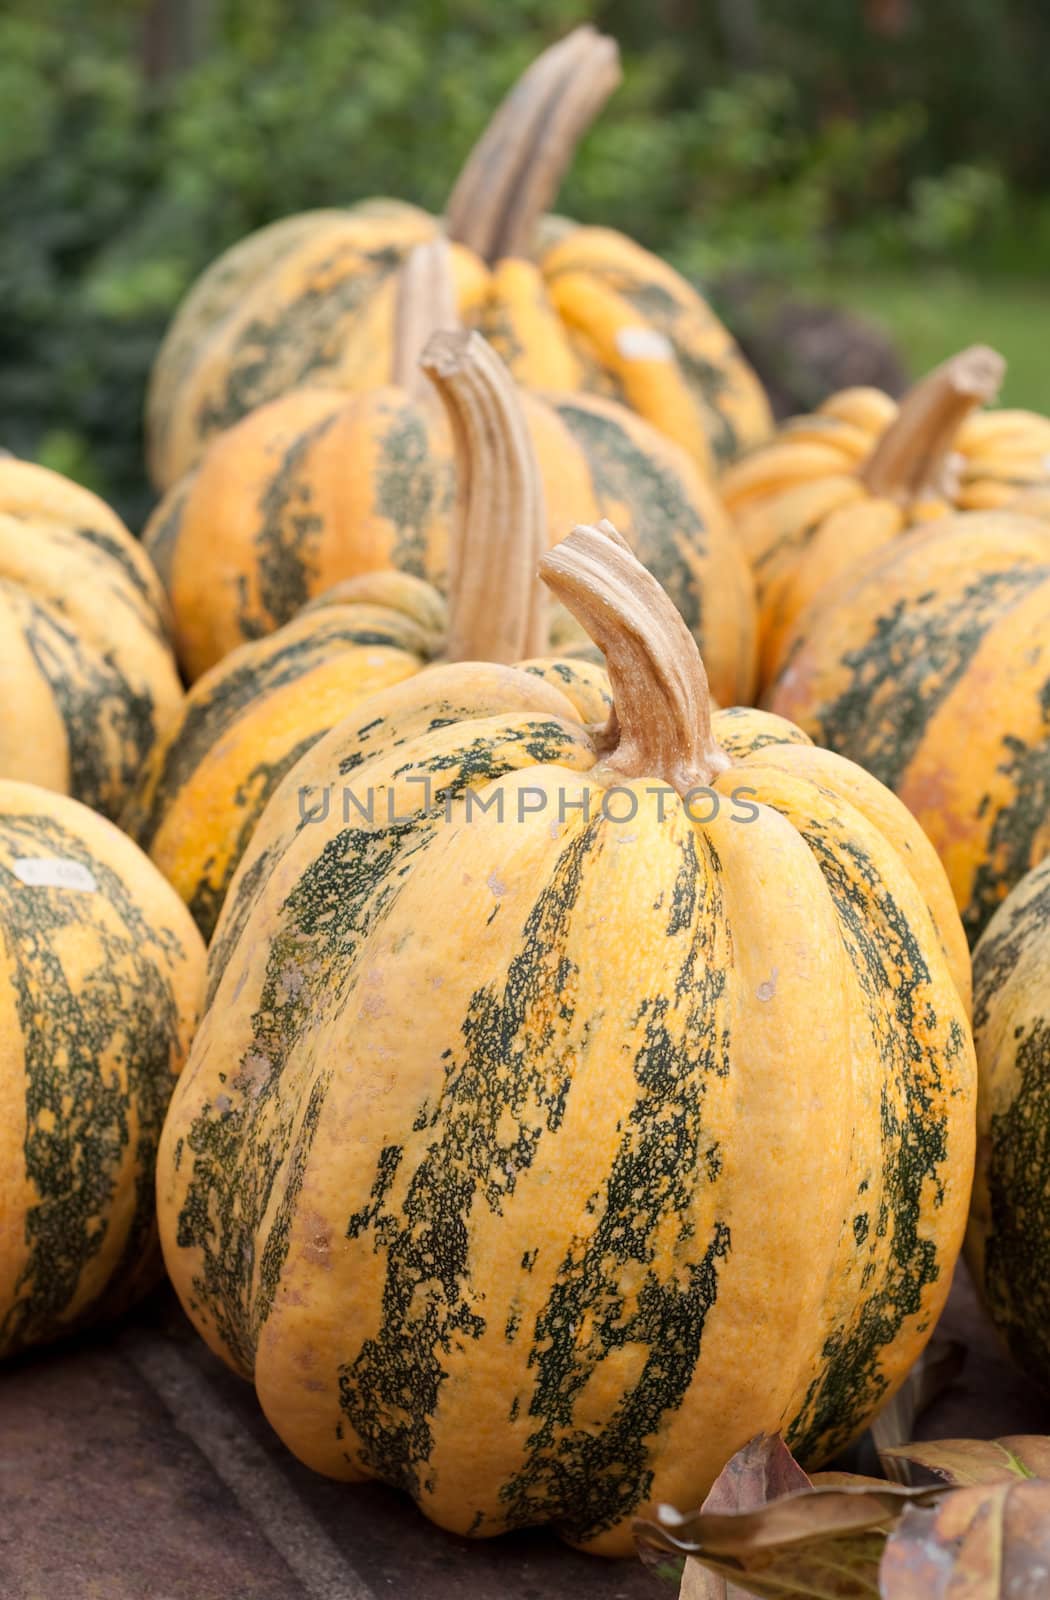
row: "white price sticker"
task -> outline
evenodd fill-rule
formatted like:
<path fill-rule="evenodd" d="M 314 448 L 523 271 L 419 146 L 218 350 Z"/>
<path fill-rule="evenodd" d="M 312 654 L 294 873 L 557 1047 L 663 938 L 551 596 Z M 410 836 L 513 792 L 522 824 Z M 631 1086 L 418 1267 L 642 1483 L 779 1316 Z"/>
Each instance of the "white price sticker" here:
<path fill-rule="evenodd" d="M 90 893 L 97 892 L 98 885 L 90 869 L 78 862 L 67 858 L 21 858 L 13 861 L 13 871 L 20 881 L 29 886 L 67 889 Z"/>
<path fill-rule="evenodd" d="M 616 335 L 616 344 L 619 354 L 627 360 L 648 361 L 671 361 L 674 357 L 673 347 L 669 339 L 656 330 L 642 326 L 622 328 Z"/>

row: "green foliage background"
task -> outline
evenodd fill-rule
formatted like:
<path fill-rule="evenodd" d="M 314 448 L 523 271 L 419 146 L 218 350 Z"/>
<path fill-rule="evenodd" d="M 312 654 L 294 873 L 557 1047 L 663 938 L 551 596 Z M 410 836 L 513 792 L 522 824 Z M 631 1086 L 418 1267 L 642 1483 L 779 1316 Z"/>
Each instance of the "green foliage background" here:
<path fill-rule="evenodd" d="M 1039 191 L 1050 157 L 1044 63 L 1050 56 L 1050 9 L 1039 0 L 897 0 L 897 25 L 880 25 L 886 0 L 730 0 L 702 5 L 680 0 L 385 0 L 382 8 L 351 0 L 96 0 L 94 4 L 13 0 L 0 21 L 0 215 L 0 444 L 69 472 L 109 496 L 136 526 L 150 503 L 141 468 L 141 407 L 149 361 L 176 302 L 205 264 L 243 233 L 285 213 L 386 192 L 440 209 L 459 165 L 501 93 L 535 53 L 577 21 L 591 19 L 616 34 L 625 49 L 626 83 L 582 150 L 559 209 L 625 229 L 708 283 L 739 272 L 760 274 L 788 293 L 810 289 L 879 309 L 879 283 L 887 284 L 886 304 L 906 305 L 909 347 L 938 355 L 940 338 L 925 315 L 921 285 L 950 273 L 949 294 L 934 290 L 930 311 L 961 297 L 955 320 L 966 338 L 980 337 L 970 279 L 998 285 L 1044 270 L 1050 253 L 1050 206 Z M 1017 340 L 1031 346 L 1030 311 Z"/>

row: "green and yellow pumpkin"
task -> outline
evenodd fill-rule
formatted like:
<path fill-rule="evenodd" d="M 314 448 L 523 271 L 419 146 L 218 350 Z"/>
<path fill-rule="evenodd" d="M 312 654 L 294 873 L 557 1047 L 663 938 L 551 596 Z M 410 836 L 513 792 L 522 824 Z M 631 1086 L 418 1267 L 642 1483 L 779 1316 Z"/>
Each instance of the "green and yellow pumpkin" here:
<path fill-rule="evenodd" d="M 229 883 L 261 813 L 281 778 L 322 734 L 343 719 L 364 696 L 413 676 L 437 659 L 515 661 L 573 643 L 570 617 L 548 614 L 536 567 L 549 539 L 541 476 L 516 388 L 480 335 L 438 335 L 427 361 L 454 442 L 463 497 L 453 513 L 452 580 L 448 604 L 433 586 L 407 573 L 386 570 L 348 579 L 321 595 L 282 629 L 236 648 L 194 683 L 178 716 L 155 747 L 121 823 L 184 897 L 205 937 L 210 938 Z M 570 669 L 561 661 L 559 681 L 590 721 L 607 714 L 607 684 L 601 668 L 582 659 Z M 726 619 L 715 613 L 716 634 Z"/>
<path fill-rule="evenodd" d="M 827 587 L 802 614 L 786 644 L 781 670 L 766 699 L 770 709 L 796 722 L 820 743 L 863 765 L 907 803 L 940 853 L 972 942 L 1015 883 L 1050 851 L 1050 524 L 1011 511 L 950 515 L 870 553 L 853 571 Z"/>
<path fill-rule="evenodd" d="M 199 469 L 161 501 L 143 537 L 172 597 L 179 657 L 191 681 L 247 639 L 260 637 L 290 620 L 306 601 L 346 578 L 392 566 L 444 589 L 447 580 L 449 534 L 456 512 L 455 435 L 433 386 L 419 370 L 419 355 L 428 333 L 455 320 L 447 291 L 446 246 L 436 241 L 416 251 L 403 272 L 401 385 L 349 396 L 332 389 L 302 389 L 258 410 L 212 444 Z M 580 514 L 614 518 L 672 595 L 706 652 L 717 698 L 746 701 L 754 690 L 756 631 L 752 580 L 723 507 L 684 452 L 633 413 L 607 400 L 584 395 L 538 395 L 522 389 L 520 401 L 539 466 L 547 512 L 546 545 Z"/>
<path fill-rule="evenodd" d="M 472 153 L 450 197 L 443 222 L 409 204 L 386 200 L 286 217 L 241 241 L 210 267 L 183 302 L 156 359 L 148 400 L 149 461 L 156 487 L 167 490 L 198 460 L 209 439 L 261 404 L 306 383 L 355 390 L 374 389 L 391 381 L 396 272 L 408 251 L 443 228 L 454 245 L 459 304 L 465 319 L 485 333 L 522 382 L 539 389 L 591 391 L 624 402 L 685 448 L 703 467 L 767 436 L 772 420 L 764 391 L 732 339 L 699 294 L 673 269 L 618 232 L 541 217 L 558 188 L 578 140 L 620 79 L 615 43 L 583 26 L 539 57 L 508 96 Z"/>
<path fill-rule="evenodd" d="M 376 694 L 310 750 L 273 796 L 235 878 L 209 956 L 210 1003 L 166 1124 L 157 1174 L 163 1251 L 183 1305 L 212 1348 L 254 1384 L 268 1420 L 301 1460 L 336 1479 L 380 1479 L 409 1493 L 441 1526 L 476 1537 L 545 1522 L 588 1551 L 628 1555 L 631 1517 L 657 1501 L 695 1505 L 732 1452 L 758 1431 L 782 1429 L 805 1460 L 821 1460 L 854 1434 L 899 1383 L 929 1336 L 947 1292 L 966 1217 L 973 1157 L 975 1072 L 965 996 L 970 977 L 965 941 L 940 864 L 907 810 L 871 778 L 768 713 L 712 709 L 696 643 L 664 595 L 611 529 L 581 528 L 542 559 L 544 576 L 606 654 L 615 707 L 604 725 L 586 726 L 557 685 L 506 666 L 450 663 Z"/>
<path fill-rule="evenodd" d="M 1005 367 L 1001 356 L 984 346 L 973 346 L 936 368 L 911 389 L 899 405 L 876 389 L 851 389 L 831 396 L 814 415 L 791 418 L 772 441 L 729 469 L 719 486 L 753 570 L 759 599 L 761 676 L 766 684 L 775 674 L 793 624 L 819 592 L 874 550 L 892 542 L 908 529 L 959 509 L 998 509 L 1027 498 L 1035 515 L 1050 483 L 1050 420 L 1032 412 L 980 410 L 996 398 Z"/>
<path fill-rule="evenodd" d="M 182 690 L 169 638 L 167 601 L 151 562 L 114 512 L 92 493 L 49 469 L 8 456 L 0 458 L 0 679 L 5 697 L 0 732 L 0 778 L 29 782 L 72 795 L 110 818 L 118 813 L 159 731 L 181 704 Z"/>
<path fill-rule="evenodd" d="M 1050 1389 L 1050 1187 L 1045 1170 L 1046 1131 L 1050 1120 L 1050 857 L 1023 878 L 990 921 L 974 951 L 974 1027 L 979 1071 L 978 1153 L 967 1254 L 985 1304 L 1017 1362 L 1043 1389 Z"/>
<path fill-rule="evenodd" d="M 139 849 L 117 828 L 78 802 L 33 785 L 0 779 L 0 1358 L 114 1315 L 155 1282 L 162 1266 L 155 1233 L 154 1172 L 157 1143 L 172 1087 L 187 1055 L 204 992 L 204 946 L 183 904 Z"/>

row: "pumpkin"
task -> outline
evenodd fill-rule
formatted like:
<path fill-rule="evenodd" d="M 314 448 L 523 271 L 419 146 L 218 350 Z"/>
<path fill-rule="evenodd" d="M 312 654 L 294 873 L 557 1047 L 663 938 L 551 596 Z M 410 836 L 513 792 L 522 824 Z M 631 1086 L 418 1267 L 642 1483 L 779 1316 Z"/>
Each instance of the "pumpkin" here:
<path fill-rule="evenodd" d="M 106 815 L 116 816 L 158 730 L 180 705 L 182 690 L 169 640 L 167 601 L 150 561 L 117 516 L 98 497 L 49 469 L 10 456 L 0 458 L 0 676 L 5 702 L 0 734 L 0 776 L 68 793 Z"/>
<path fill-rule="evenodd" d="M 1050 1387 L 1050 1192 L 1045 1175 L 1046 1128 L 1050 1111 L 1050 859 L 1046 860 L 1024 877 L 993 916 L 974 951 L 975 1013 L 974 1022 L 979 1074 L 978 1153 L 967 1254 L 985 1304 L 1016 1360 L 1044 1389 Z"/>
<path fill-rule="evenodd" d="M 657 1501 L 695 1505 L 732 1451 L 757 1431 L 781 1429 L 806 1460 L 821 1460 L 857 1431 L 903 1378 L 937 1320 L 964 1228 L 973 1159 L 975 1071 L 966 1007 L 968 951 L 943 873 L 914 818 L 870 777 L 762 711 L 712 709 L 696 642 L 655 582 L 609 527 L 580 528 L 541 560 L 543 576 L 606 654 L 615 709 L 589 728 L 556 686 L 503 665 L 447 664 L 374 695 L 313 747 L 274 794 L 234 879 L 209 956 L 210 1003 L 166 1124 L 157 1173 L 162 1245 L 181 1302 L 214 1351 L 254 1383 L 266 1417 L 300 1459 L 337 1479 L 378 1478 L 407 1492 L 443 1527 L 477 1536 L 541 1522 L 596 1553 L 631 1553 L 630 1517 Z"/>
<path fill-rule="evenodd" d="M 772 423 L 764 391 L 728 333 L 696 291 L 673 269 L 615 230 L 540 219 L 559 186 L 580 137 L 620 79 L 615 43 L 584 25 L 539 57 L 499 108 L 452 191 L 443 223 L 413 205 L 373 200 L 347 209 L 318 210 L 283 219 L 242 240 L 210 267 L 183 302 L 161 347 L 151 379 L 147 416 L 150 469 L 157 488 L 167 489 L 197 461 L 208 439 L 263 403 L 307 382 L 359 390 L 389 383 L 394 342 L 391 332 L 396 271 L 408 250 L 443 227 L 455 247 L 456 278 L 462 314 L 489 338 L 520 380 L 535 388 L 596 391 L 624 402 L 686 448 L 702 466 L 766 437 Z"/>
<path fill-rule="evenodd" d="M 231 878 L 273 789 L 305 750 L 371 692 L 413 676 L 434 659 L 515 661 L 547 649 L 551 637 L 571 645 L 570 618 L 548 617 L 535 567 L 548 539 L 540 472 L 515 386 L 499 360 L 477 335 L 437 335 L 424 360 L 448 415 L 464 495 L 453 519 L 453 579 L 448 602 L 424 580 L 396 570 L 370 573 L 336 584 L 275 633 L 242 645 L 197 680 L 147 765 L 121 822 L 186 900 L 203 934 L 209 939 Z M 605 674 L 582 659 L 571 671 L 563 661 L 564 686 L 593 720 L 605 716 Z"/>
<path fill-rule="evenodd" d="M 391 565 L 444 588 L 449 527 L 455 511 L 454 435 L 436 394 L 418 366 L 426 335 L 455 321 L 445 244 L 436 240 L 414 252 L 401 276 L 399 385 L 350 396 L 331 389 L 305 389 L 264 406 L 213 444 L 197 472 L 161 502 L 143 536 L 172 596 L 179 657 L 192 680 L 238 645 L 286 623 L 308 599 L 344 578 Z M 614 516 L 671 593 L 707 653 L 716 695 L 725 700 L 749 699 L 754 687 L 756 635 L 752 581 L 722 505 L 681 449 L 621 405 L 586 395 L 540 396 L 522 390 L 521 401 L 539 464 L 547 510 L 546 543 L 554 541 L 579 513 Z"/>
<path fill-rule="evenodd" d="M 795 721 L 819 742 L 863 765 L 908 804 L 941 855 L 972 941 L 1014 884 L 1050 850 L 1050 524 L 1011 512 L 971 512 L 949 516 L 871 553 L 856 569 L 823 591 L 800 618 L 785 650 L 784 664 L 766 699 L 770 709 Z"/>
<path fill-rule="evenodd" d="M 0 779 L 0 1355 L 5 1357 L 118 1312 L 157 1279 L 161 1263 L 157 1246 L 153 1178 L 158 1135 L 175 1078 L 186 1057 L 203 995 L 205 948 L 182 903 L 140 851 L 117 828 L 78 802 L 30 784 Z"/>
<path fill-rule="evenodd" d="M 993 509 L 1050 486 L 1050 420 L 1030 412 L 976 410 L 995 399 L 1004 369 L 1002 358 L 985 346 L 973 346 L 941 365 L 914 386 L 899 406 L 875 389 L 853 389 L 831 396 L 814 416 L 791 418 L 774 441 L 728 470 L 719 486 L 755 575 L 760 609 L 761 669 L 763 683 L 774 677 L 787 638 L 797 618 L 824 586 L 852 567 L 870 550 L 886 545 L 909 528 L 957 509 Z"/>

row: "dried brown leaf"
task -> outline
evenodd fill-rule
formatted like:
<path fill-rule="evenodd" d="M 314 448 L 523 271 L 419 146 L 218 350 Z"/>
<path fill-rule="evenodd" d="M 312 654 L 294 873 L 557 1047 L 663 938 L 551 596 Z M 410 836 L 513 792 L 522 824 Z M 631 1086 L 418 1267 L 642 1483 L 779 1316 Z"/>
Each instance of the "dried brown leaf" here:
<path fill-rule="evenodd" d="M 898 1391 L 874 1418 L 870 1426 L 871 1438 L 890 1480 L 904 1484 L 912 1483 L 911 1464 L 907 1458 L 894 1454 L 891 1448 L 912 1440 L 918 1419 L 937 1397 L 955 1381 L 965 1362 L 965 1347 L 957 1341 L 933 1340 L 915 1363 Z"/>
<path fill-rule="evenodd" d="M 1020 1435 L 994 1440 L 935 1440 L 885 1447 L 879 1452 L 882 1459 L 906 1461 L 922 1467 L 953 1487 L 965 1487 L 1010 1482 L 1040 1477 L 1050 1479 L 1050 1437 Z"/>
<path fill-rule="evenodd" d="M 635 1519 L 635 1537 L 646 1553 L 707 1554 L 737 1558 L 769 1549 L 892 1525 L 908 1503 L 931 1503 L 946 1492 L 940 1487 L 912 1489 L 862 1478 L 857 1484 L 821 1486 L 797 1492 L 750 1511 L 680 1513 L 669 1507 L 661 1508 L 656 1519 Z"/>
<path fill-rule="evenodd" d="M 910 1505 L 887 1541 L 879 1573 L 881 1600 L 1030 1600 L 1050 1594 L 1050 1482 L 1021 1478 L 1013 1474 L 1010 1480 L 951 1490 L 934 1506 Z"/>
<path fill-rule="evenodd" d="M 794 1458 L 781 1437 L 762 1434 L 755 1437 L 733 1456 L 714 1483 L 701 1508 L 703 1512 L 729 1512 L 755 1509 L 775 1499 L 809 1487 L 810 1479 Z M 723 1575 L 710 1570 L 696 1560 L 687 1559 L 678 1600 L 741 1600 L 746 1591 Z"/>
<path fill-rule="evenodd" d="M 743 1595 L 761 1597 L 765 1600 L 879 1600 L 878 1571 L 886 1540 L 881 1533 L 868 1531 L 835 1538 L 823 1538 L 751 1558 L 743 1565 L 712 1557 L 692 1558 L 686 1562 L 687 1575 L 705 1568 L 729 1581 L 733 1590 Z M 689 1591 L 684 1584 L 681 1594 L 693 1600 L 696 1594 L 707 1600 L 703 1590 Z"/>
<path fill-rule="evenodd" d="M 751 1510 L 680 1513 L 663 1506 L 655 1520 L 636 1519 L 634 1527 L 642 1558 L 652 1563 L 672 1553 L 688 1556 L 680 1600 L 708 1600 L 720 1591 L 702 1583 L 699 1567 L 747 1595 L 778 1597 L 782 1600 L 877 1600 L 878 1569 L 887 1533 L 907 1505 L 931 1503 L 949 1491 L 939 1487 L 916 1491 L 870 1479 L 799 1490 Z M 745 1472 L 744 1480 L 754 1486 L 756 1479 Z"/>
<path fill-rule="evenodd" d="M 853 1489 L 864 1486 L 880 1491 L 885 1490 L 888 1486 L 887 1479 L 843 1471 L 828 1470 L 814 1473 L 811 1479 L 813 1487 L 823 1488 L 830 1487 Z"/>

